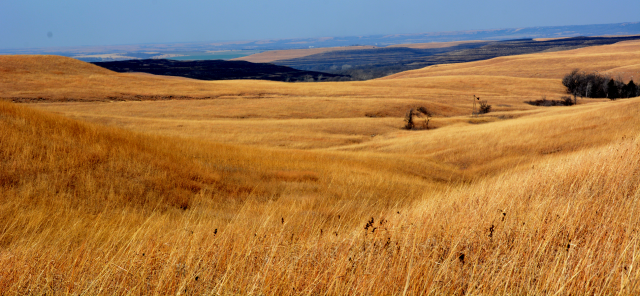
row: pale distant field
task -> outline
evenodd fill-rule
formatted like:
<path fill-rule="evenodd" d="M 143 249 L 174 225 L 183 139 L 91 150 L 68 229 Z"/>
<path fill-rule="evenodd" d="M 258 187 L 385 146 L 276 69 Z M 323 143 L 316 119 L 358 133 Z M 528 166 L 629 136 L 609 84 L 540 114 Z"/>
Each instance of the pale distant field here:
<path fill-rule="evenodd" d="M 367 49 L 378 48 L 375 46 L 346 46 L 342 47 L 332 47 L 316 48 L 300 49 L 280 50 L 276 50 L 268 51 L 247 56 L 233 59 L 231 60 L 238 60 L 247 61 L 255 63 L 268 63 L 279 60 L 293 59 L 326 52 L 335 51 L 354 50 Z"/>
<path fill-rule="evenodd" d="M 0 294 L 166 295 L 171 294 L 267 295 L 363 294 L 368 295 L 634 295 L 640 294 L 640 218 L 640 98 L 616 100 L 578 99 L 579 105 L 568 107 L 534 107 L 523 102 L 534 99 L 556 99 L 565 95 L 560 78 L 574 68 L 622 75 L 640 68 L 640 41 L 568 51 L 508 57 L 472 63 L 431 67 L 366 82 L 290 83 L 255 81 L 201 81 L 140 74 L 119 74 L 67 58 L 0 56 L 0 97 L 20 101 L 41 97 L 40 103 L 0 103 Z M 433 113 L 429 130 L 402 130 L 406 110 L 423 105 Z M 473 94 L 489 102 L 495 111 L 471 118 Z M 419 126 L 426 118 L 415 118 Z"/>
<path fill-rule="evenodd" d="M 440 48 L 449 47 L 470 43 L 484 42 L 486 41 L 475 40 L 471 40 L 469 41 L 465 41 L 443 42 L 437 42 L 423 43 L 403 44 L 391 45 L 387 47 L 403 47 L 421 49 L 425 49 Z"/>
<path fill-rule="evenodd" d="M 347 46 L 343 47 L 336 47 L 316 48 L 302 49 L 280 50 L 276 50 L 268 51 L 234 59 L 231 60 L 240 60 L 258 63 L 269 63 L 280 60 L 284 60 L 304 57 L 316 54 L 334 51 L 355 50 L 379 48 L 375 46 Z M 391 45 L 387 47 L 403 47 L 421 49 L 444 48 L 468 43 L 483 42 L 481 41 L 458 41 L 454 42 L 439 42 Z"/>

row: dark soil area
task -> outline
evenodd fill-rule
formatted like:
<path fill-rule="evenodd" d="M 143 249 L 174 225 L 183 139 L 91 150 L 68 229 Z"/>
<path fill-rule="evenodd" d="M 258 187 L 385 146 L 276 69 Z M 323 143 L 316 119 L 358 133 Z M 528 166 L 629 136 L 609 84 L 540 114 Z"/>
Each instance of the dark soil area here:
<path fill-rule="evenodd" d="M 160 75 L 177 76 L 203 80 L 222 80 L 249 79 L 294 82 L 319 81 L 351 80 L 348 75 L 324 73 L 315 71 L 299 70 L 288 67 L 265 63 L 254 63 L 243 61 L 208 60 L 190 61 L 181 61 L 161 59 L 147 59 L 143 60 L 132 60 L 108 62 L 96 62 L 92 64 L 117 72 L 140 72 Z"/>

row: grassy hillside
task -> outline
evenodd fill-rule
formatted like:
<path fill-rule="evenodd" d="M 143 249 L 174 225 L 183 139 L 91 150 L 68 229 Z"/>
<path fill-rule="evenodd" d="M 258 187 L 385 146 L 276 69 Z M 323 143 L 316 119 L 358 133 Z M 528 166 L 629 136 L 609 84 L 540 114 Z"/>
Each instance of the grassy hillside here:
<path fill-rule="evenodd" d="M 533 110 L 534 107 L 523 102 L 541 97 L 558 98 L 563 95 L 563 88 L 558 80 L 476 76 L 463 79 L 455 77 L 446 77 L 363 83 L 343 83 L 271 84 L 256 82 L 255 87 L 247 90 L 258 93 L 266 87 L 274 91 L 264 96 L 225 97 L 211 100 L 188 100 L 99 103 L 86 102 L 38 104 L 34 107 L 45 109 L 88 120 L 125 127 L 139 131 L 186 137 L 194 137 L 220 142 L 296 148 L 325 148 L 377 140 L 379 135 L 400 132 L 404 115 L 411 107 L 423 106 L 429 109 L 435 116 L 430 123 L 431 127 L 440 127 L 467 122 L 468 119 L 454 117 L 471 114 L 473 94 L 488 100 L 496 112 L 491 117 L 501 121 L 518 115 L 516 110 Z M 229 87 L 246 85 L 239 81 L 227 84 Z M 290 95 L 282 94 L 288 89 L 292 91 Z M 306 87 L 307 95 L 302 92 Z"/>
<path fill-rule="evenodd" d="M 144 136 L 113 128 L 95 126 L 8 103 L 1 103 L 2 190 L 0 263 L 3 267 L 0 287 L 7 293 L 169 294 L 230 293 L 246 294 L 355 293 L 397 294 L 514 293 L 637 293 L 640 274 L 633 268 L 638 246 L 636 213 L 640 200 L 640 160 L 637 122 L 640 101 L 634 99 L 564 114 L 549 114 L 542 120 L 561 131 L 551 138 L 548 129 L 525 118 L 477 126 L 477 130 L 449 130 L 450 136 L 466 134 L 455 148 L 472 152 L 458 157 L 454 150 L 429 156 L 387 147 L 393 153 L 299 151 L 229 146 L 181 139 Z M 613 125 L 622 129 L 613 136 L 587 141 L 574 122 L 590 122 L 597 111 L 613 120 L 587 128 L 591 134 L 604 135 Z M 419 150 L 431 135 L 420 133 L 409 146 Z M 467 158 L 471 166 L 461 166 L 453 157 Z M 485 147 L 498 151 L 515 151 L 496 156 Z M 500 135 L 473 140 L 484 133 Z M 524 151 L 524 159 L 510 159 Z M 547 137 L 551 141 L 531 141 Z"/>
<path fill-rule="evenodd" d="M 631 65 L 624 57 L 634 57 L 630 44 L 578 50 L 566 57 L 566 65 L 550 63 L 545 79 L 528 75 L 544 69 L 534 55 L 504 63 L 498 62 L 449 69 L 439 76 L 429 68 L 392 79 L 344 83 L 208 82 L 105 71 L 74 60 L 45 56 L 0 58 L 0 97 L 59 101 L 75 93 L 76 102 L 20 104 L 0 99 L 0 267 L 1 294 L 163 294 L 285 295 L 348 294 L 462 295 L 533 294 L 639 294 L 640 272 L 637 268 L 640 221 L 640 98 L 614 101 L 584 100 L 572 107 L 534 107 L 523 103 L 527 98 L 556 97 L 564 94 L 558 77 L 576 65 L 587 70 L 590 64 L 578 62 L 587 54 L 605 71 Z M 430 124 L 438 129 L 415 131 L 400 130 L 405 110 L 421 104 L 436 113 Z M 472 93 L 488 99 L 498 111 L 470 119 Z M 537 55 L 545 64 L 553 52 Z"/>
<path fill-rule="evenodd" d="M 42 98 L 48 101 L 108 101 L 131 100 L 201 99 L 251 98 L 306 97 L 347 98 L 391 98 L 395 99 L 418 98 L 429 94 L 424 89 L 441 89 L 449 96 L 449 90 L 461 88 L 460 79 L 446 79 L 423 86 L 416 81 L 410 81 L 394 84 L 373 81 L 341 83 L 332 82 L 322 83 L 283 83 L 264 81 L 209 81 L 187 80 L 181 78 L 112 72 L 74 59 L 55 56 L 0 56 L 0 84 L 0 97 L 11 99 L 31 101 Z M 489 80 L 484 77 L 478 77 L 477 83 L 472 77 L 467 84 L 478 84 L 478 92 L 496 93 L 491 89 L 500 82 L 487 84 Z M 552 87 L 549 93 L 562 87 L 555 81 L 540 81 Z M 37 71 L 38 64 L 53 71 Z M 523 94 L 528 90 L 524 89 L 519 92 Z M 66 71 L 71 67 L 74 71 Z"/>
<path fill-rule="evenodd" d="M 76 102 L 72 103 L 38 104 L 37 107 L 92 121 L 125 127 L 138 131 L 185 137 L 193 137 L 219 142 L 293 148 L 319 148 L 338 147 L 361 143 L 376 143 L 401 132 L 402 118 L 409 108 L 423 105 L 435 115 L 430 124 L 432 128 L 460 124 L 469 124 L 469 119 L 456 117 L 471 114 L 473 94 L 491 103 L 494 111 L 486 120 L 501 121 L 540 110 L 524 102 L 544 97 L 557 100 L 566 93 L 559 79 L 574 68 L 579 67 L 588 71 L 608 71 L 614 75 L 626 75 L 619 69 L 632 67 L 637 62 L 640 43 L 635 42 L 580 49 L 574 51 L 515 56 L 468 64 L 444 65 L 406 72 L 389 78 L 363 82 L 332 83 L 282 83 L 258 81 L 237 81 L 209 82 L 144 75 L 110 73 L 99 79 L 104 85 L 80 75 L 75 79 L 82 80 L 83 88 L 73 90 L 83 92 L 82 100 L 132 100 L 114 103 Z M 54 95 L 67 96 L 71 90 L 64 88 L 68 80 L 56 80 L 57 84 L 50 84 L 37 95 L 45 97 Z M 7 97 L 20 97 L 39 90 L 24 83 L 4 88 Z M 30 81 L 38 78 L 24 74 L 22 81 Z M 579 103 L 597 102 L 603 100 L 585 99 Z M 190 96 L 201 100 L 184 100 L 186 94 Z M 146 99 L 166 99 L 158 101 L 132 101 Z"/>

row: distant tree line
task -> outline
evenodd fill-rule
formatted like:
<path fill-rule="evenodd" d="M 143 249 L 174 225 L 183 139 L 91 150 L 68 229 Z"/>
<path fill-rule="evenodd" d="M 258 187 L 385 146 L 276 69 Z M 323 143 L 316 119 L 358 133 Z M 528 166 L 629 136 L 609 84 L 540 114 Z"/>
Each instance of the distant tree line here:
<path fill-rule="evenodd" d="M 610 75 L 605 75 L 598 73 L 590 73 L 588 74 L 578 69 L 576 69 L 563 77 L 562 82 L 567 89 L 567 93 L 574 95 L 574 103 L 578 96 L 590 98 L 608 98 L 612 100 L 620 98 L 627 98 L 640 96 L 640 90 L 636 84 L 631 79 L 627 85 L 620 78 L 614 79 Z"/>

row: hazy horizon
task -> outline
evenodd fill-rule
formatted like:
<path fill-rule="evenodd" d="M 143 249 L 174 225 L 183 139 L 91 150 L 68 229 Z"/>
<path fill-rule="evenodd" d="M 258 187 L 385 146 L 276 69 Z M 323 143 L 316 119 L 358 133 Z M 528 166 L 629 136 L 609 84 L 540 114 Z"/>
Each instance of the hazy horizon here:
<path fill-rule="evenodd" d="M 555 1 L 545 0 L 532 3 L 516 3 L 512 1 L 498 0 L 481 3 L 461 0 L 444 3 L 433 1 L 399 1 L 392 3 L 384 1 L 326 1 L 315 3 L 307 3 L 284 0 L 257 2 L 244 0 L 225 3 L 211 3 L 199 0 L 186 3 L 177 3 L 161 0 L 152 0 L 130 3 L 119 0 L 97 3 L 76 0 L 61 2 L 35 1 L 0 2 L 0 49 L 25 48 L 99 46 L 138 44 L 217 42 L 252 40 L 354 36 L 478 30 L 620 23 L 639 21 L 640 2 L 627 0 L 611 0 L 605 5 L 597 1 Z"/>

